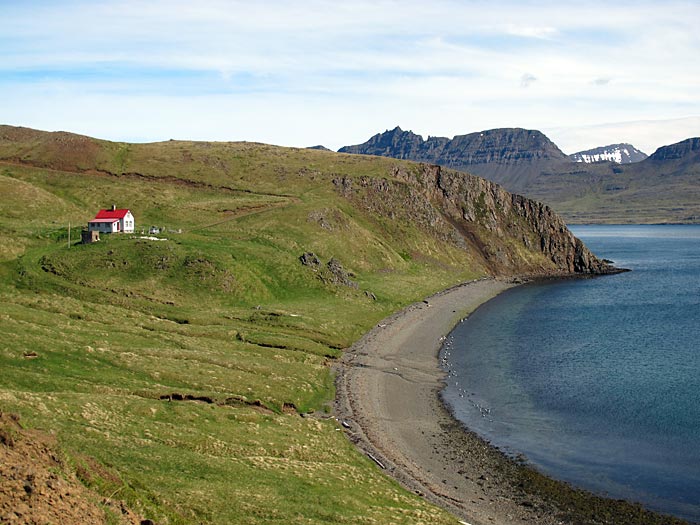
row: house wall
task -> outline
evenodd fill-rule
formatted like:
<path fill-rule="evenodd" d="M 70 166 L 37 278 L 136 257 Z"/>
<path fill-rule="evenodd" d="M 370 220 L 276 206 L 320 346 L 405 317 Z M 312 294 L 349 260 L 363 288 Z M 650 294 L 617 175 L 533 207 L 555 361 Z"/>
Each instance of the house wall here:
<path fill-rule="evenodd" d="M 125 233 L 133 233 L 134 231 L 135 223 L 133 215 L 129 211 L 122 220 L 120 219 L 121 226 L 121 230 Z"/>
<path fill-rule="evenodd" d="M 112 223 L 88 223 L 88 231 L 96 231 L 102 233 L 115 233 L 119 231 L 118 229 L 119 221 L 116 221 Z"/>

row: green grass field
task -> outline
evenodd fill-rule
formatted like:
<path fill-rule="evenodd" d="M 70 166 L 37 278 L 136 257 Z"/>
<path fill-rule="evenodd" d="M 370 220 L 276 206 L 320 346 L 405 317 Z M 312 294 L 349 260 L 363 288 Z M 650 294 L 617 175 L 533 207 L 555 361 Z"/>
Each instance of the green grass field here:
<path fill-rule="evenodd" d="M 6 161 L 0 167 L 0 409 L 21 414 L 24 425 L 54 433 L 74 468 L 92 472 L 83 481 L 100 494 L 124 500 L 135 512 L 161 523 L 455 523 L 452 517 L 400 488 L 353 448 L 328 411 L 334 392 L 330 365 L 347 346 L 389 313 L 445 287 L 484 274 L 463 253 L 412 224 L 393 225 L 339 196 L 331 181 L 338 176 L 387 177 L 398 162 L 249 144 L 166 143 L 141 146 L 99 143 L 98 165 L 58 156 L 62 150 L 38 144 L 12 156 L 46 167 Z M 68 223 L 73 241 L 98 209 L 114 204 L 132 209 L 139 231 L 152 225 L 164 227 L 163 240 L 142 239 L 140 234 L 104 236 L 97 244 L 68 243 Z M 313 251 L 324 264 L 334 256 L 352 276 L 357 288 L 324 282 L 317 271 L 300 263 L 299 256 Z"/>

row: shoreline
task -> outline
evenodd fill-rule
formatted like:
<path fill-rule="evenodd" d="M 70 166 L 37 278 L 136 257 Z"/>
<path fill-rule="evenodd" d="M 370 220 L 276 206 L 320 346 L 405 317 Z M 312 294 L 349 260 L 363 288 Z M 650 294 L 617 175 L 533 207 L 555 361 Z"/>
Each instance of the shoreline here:
<path fill-rule="evenodd" d="M 601 497 L 552 479 L 504 454 L 457 420 L 442 400 L 445 372 L 439 365 L 439 352 L 444 339 L 458 323 L 484 303 L 503 292 L 524 282 L 520 279 L 503 280 L 487 278 L 449 288 L 384 319 L 347 350 L 337 366 L 335 412 L 351 441 L 380 467 L 407 489 L 444 508 L 471 525 L 537 523 L 542 525 L 569 523 L 683 524 L 683 520 L 654 513 L 637 504 Z"/>

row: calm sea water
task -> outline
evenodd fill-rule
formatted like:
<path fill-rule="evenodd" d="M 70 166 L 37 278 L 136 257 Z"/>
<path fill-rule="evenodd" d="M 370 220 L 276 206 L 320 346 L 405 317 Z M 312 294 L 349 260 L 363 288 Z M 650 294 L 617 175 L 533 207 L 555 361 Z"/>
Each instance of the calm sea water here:
<path fill-rule="evenodd" d="M 700 226 L 579 226 L 572 229 L 598 256 L 614 260 L 617 266 L 633 269 L 628 273 L 591 279 L 569 280 L 523 286 L 509 291 L 482 306 L 450 334 L 442 351 L 450 373 L 444 396 L 457 417 L 494 444 L 512 454 L 524 454 L 531 463 L 552 476 L 602 494 L 638 501 L 653 509 L 700 522 Z"/>

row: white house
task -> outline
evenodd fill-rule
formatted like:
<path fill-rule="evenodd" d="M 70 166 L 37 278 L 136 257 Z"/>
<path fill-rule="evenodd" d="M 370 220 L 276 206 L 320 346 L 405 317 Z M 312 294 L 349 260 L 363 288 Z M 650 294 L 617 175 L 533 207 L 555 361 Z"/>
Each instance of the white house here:
<path fill-rule="evenodd" d="M 120 232 L 129 233 L 133 233 L 135 224 L 133 214 L 127 209 L 118 209 L 113 205 L 110 210 L 100 210 L 92 221 L 88 222 L 88 231 L 97 231 L 101 233 L 116 233 Z"/>

